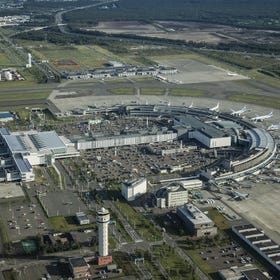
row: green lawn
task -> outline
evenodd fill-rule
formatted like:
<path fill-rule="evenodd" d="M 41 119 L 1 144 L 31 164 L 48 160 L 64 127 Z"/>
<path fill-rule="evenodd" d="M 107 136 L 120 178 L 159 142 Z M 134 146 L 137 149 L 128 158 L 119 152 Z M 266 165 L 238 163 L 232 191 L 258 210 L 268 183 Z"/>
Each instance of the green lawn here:
<path fill-rule="evenodd" d="M 66 70 L 87 69 L 97 67 L 104 67 L 104 65 L 110 61 L 119 61 L 123 63 L 135 64 L 134 60 L 128 57 L 124 57 L 118 56 L 107 50 L 99 46 L 95 45 L 83 45 L 59 46 L 54 44 L 48 43 L 36 42 L 32 41 L 32 42 L 21 40 L 19 40 L 19 44 L 23 45 L 26 48 L 37 58 L 43 60 L 48 60 L 52 64 L 57 60 L 72 60 L 80 65 L 75 66 L 55 66 L 60 70 Z"/>
<path fill-rule="evenodd" d="M 16 101 L 31 100 L 41 99 L 45 99 L 49 96 L 50 92 L 38 92 L 36 93 L 18 93 L 4 94 L 0 94 L 0 102 Z"/>
<path fill-rule="evenodd" d="M 194 272 L 192 268 L 178 255 L 175 249 L 166 244 L 162 245 L 156 246 L 153 246 L 153 255 L 155 255 L 173 280 L 178 280 L 185 279 L 183 280 L 200 279 L 198 278 L 193 278 L 194 276 Z"/>
<path fill-rule="evenodd" d="M 170 91 L 170 95 L 175 96 L 191 96 L 196 97 L 205 96 L 207 92 L 203 90 L 194 89 L 178 88 L 172 88 Z"/>
<path fill-rule="evenodd" d="M 140 88 L 140 94 L 145 95 L 163 95 L 165 92 L 165 88 L 155 87 L 149 87 L 145 88 Z"/>
<path fill-rule="evenodd" d="M 249 103 L 258 105 L 265 106 L 278 109 L 280 108 L 280 98 L 272 97 L 257 95 L 248 94 L 240 93 L 233 93 L 235 94 L 231 94 L 228 98 L 230 100 L 245 103 Z"/>
<path fill-rule="evenodd" d="M 61 232 L 66 232 L 75 231 L 80 229 L 87 228 L 91 227 L 96 228 L 96 224 L 92 224 L 79 226 L 75 221 L 75 218 L 71 216 L 69 217 L 57 216 L 55 217 L 50 217 L 48 220 L 51 227 L 54 231 Z"/>
<path fill-rule="evenodd" d="M 131 87 L 124 87 L 122 88 L 114 88 L 108 89 L 109 92 L 116 95 L 133 95 L 134 93 L 134 89 Z"/>

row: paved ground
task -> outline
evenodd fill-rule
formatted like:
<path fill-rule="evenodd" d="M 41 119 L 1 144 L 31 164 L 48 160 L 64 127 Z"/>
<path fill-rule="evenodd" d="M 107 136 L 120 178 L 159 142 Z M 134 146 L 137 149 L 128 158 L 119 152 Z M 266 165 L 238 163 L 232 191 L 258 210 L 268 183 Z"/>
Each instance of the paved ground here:
<path fill-rule="evenodd" d="M 159 64 L 174 67 L 178 69 L 178 73 L 171 75 L 161 75 L 166 77 L 169 82 L 183 84 L 190 84 L 210 82 L 229 81 L 248 79 L 250 78 L 244 76 L 233 73 L 226 69 L 223 69 L 213 65 L 207 65 L 203 63 L 194 60 L 188 59 L 176 59 L 172 60 L 163 60 L 157 61 Z"/>
<path fill-rule="evenodd" d="M 43 207 L 45 208 L 47 213 L 49 217 L 56 216 L 66 216 L 75 215 L 75 213 L 82 211 L 82 212 L 87 211 L 87 207 L 85 205 L 81 200 L 76 193 L 65 191 L 61 192 L 50 192 L 45 195 L 40 196 L 40 199 L 42 202 Z"/>
<path fill-rule="evenodd" d="M 261 228 L 266 232 L 268 236 L 278 243 L 280 244 L 280 229 L 279 225 L 280 215 L 280 206 L 279 202 L 280 192 L 280 184 L 276 183 L 269 183 L 263 182 L 261 183 L 255 183 L 251 189 L 246 189 L 246 192 L 250 194 L 250 198 L 245 200 L 239 201 L 233 201 L 227 200 L 226 203 L 230 206 L 235 209 L 237 213 L 249 220 L 253 224 Z M 240 192 L 245 192 L 245 191 L 241 190 Z"/>
<path fill-rule="evenodd" d="M 18 198 L 23 197 L 24 197 L 24 194 L 21 187 L 18 184 L 14 183 L 1 183 L 0 186 L 0 199 Z"/>

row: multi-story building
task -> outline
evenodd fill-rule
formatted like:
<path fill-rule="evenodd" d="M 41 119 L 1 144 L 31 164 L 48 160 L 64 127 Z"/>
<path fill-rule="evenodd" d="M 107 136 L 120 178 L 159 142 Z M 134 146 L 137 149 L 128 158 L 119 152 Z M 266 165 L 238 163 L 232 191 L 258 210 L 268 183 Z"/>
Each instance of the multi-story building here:
<path fill-rule="evenodd" d="M 122 183 L 122 187 L 121 192 L 124 198 L 128 201 L 132 201 L 136 199 L 139 195 L 146 193 L 147 189 L 147 179 L 145 178 L 141 178 L 139 179 L 135 179 L 130 181 L 126 181 Z"/>
<path fill-rule="evenodd" d="M 217 228 L 213 221 L 209 218 L 200 210 L 198 208 L 191 204 L 187 204 L 185 205 L 177 208 L 177 213 L 184 223 L 187 229 L 190 233 L 196 237 L 207 237 L 205 236 L 211 237 L 216 235 L 217 233 Z"/>
<path fill-rule="evenodd" d="M 170 185 L 166 187 L 161 188 L 156 194 L 157 198 L 157 206 L 161 208 L 170 207 L 174 207 L 181 206 L 187 203 L 188 201 L 188 192 L 180 183 L 173 183 Z"/>

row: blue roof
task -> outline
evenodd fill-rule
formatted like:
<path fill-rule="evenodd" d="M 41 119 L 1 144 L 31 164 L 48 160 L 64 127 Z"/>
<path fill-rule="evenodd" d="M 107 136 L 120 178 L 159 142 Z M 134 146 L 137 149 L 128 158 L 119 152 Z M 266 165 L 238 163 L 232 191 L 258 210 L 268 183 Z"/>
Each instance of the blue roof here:
<path fill-rule="evenodd" d="M 23 153 L 28 152 L 28 151 L 21 140 L 19 135 L 3 135 L 3 137 L 5 140 L 8 146 L 10 151 L 14 154 L 15 153 Z"/>
<path fill-rule="evenodd" d="M 23 159 L 21 155 L 19 154 L 15 154 L 13 157 L 13 158 L 18 169 L 21 173 L 26 173 L 31 171 L 32 170 L 32 166 L 30 164 L 27 159 Z"/>
<path fill-rule="evenodd" d="M 8 129 L 6 128 L 0 128 L 0 134 L 3 135 L 10 135 L 10 133 Z"/>
<path fill-rule="evenodd" d="M 30 135 L 30 138 L 34 144 L 38 149 L 49 149 L 66 148 L 65 144 L 64 143 L 59 137 L 55 131 L 48 131 L 46 132 L 40 132 L 37 134 Z"/>
<path fill-rule="evenodd" d="M 0 119 L 3 118 L 10 118 L 14 116 L 9 112 L 0 112 Z"/>

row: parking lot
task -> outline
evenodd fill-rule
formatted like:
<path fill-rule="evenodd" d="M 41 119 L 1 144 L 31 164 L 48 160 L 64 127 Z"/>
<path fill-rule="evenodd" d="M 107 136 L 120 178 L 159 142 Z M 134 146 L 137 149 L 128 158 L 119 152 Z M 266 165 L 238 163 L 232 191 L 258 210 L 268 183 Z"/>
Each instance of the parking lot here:
<path fill-rule="evenodd" d="M 87 207 L 86 206 L 78 195 L 79 194 L 68 191 L 63 191 L 59 192 L 51 192 L 40 195 L 39 194 L 39 198 L 44 209 L 48 217 L 59 216 L 69 216 L 74 215 L 78 212 L 83 212 L 87 211 Z"/>
<path fill-rule="evenodd" d="M 205 261 L 209 266 L 214 268 L 218 270 L 229 268 L 233 266 L 242 266 L 249 263 L 253 263 L 253 260 L 251 256 L 235 242 L 230 243 L 232 244 L 226 246 L 212 247 L 208 248 L 204 250 L 197 251 L 201 259 Z"/>
<path fill-rule="evenodd" d="M 48 227 L 48 222 L 43 211 L 40 206 L 34 203 L 20 202 L 13 202 L 15 203 L 1 204 L 0 206 L 1 212 L 1 216 L 6 227 L 9 237 L 11 241 L 15 241 L 26 238 L 26 237 L 35 236 L 39 233 L 43 234 L 47 232 L 49 228 Z"/>

